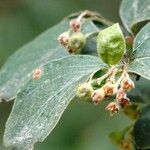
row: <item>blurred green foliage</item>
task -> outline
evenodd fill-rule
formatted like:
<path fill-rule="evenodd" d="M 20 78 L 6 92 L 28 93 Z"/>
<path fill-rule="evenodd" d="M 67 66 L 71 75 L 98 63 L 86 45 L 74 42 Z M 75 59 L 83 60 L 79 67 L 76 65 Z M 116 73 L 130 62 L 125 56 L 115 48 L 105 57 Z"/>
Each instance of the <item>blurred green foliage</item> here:
<path fill-rule="evenodd" d="M 24 44 L 31 40 L 43 31 L 48 28 L 55 24 L 65 17 L 71 13 L 82 10 L 88 9 L 100 12 L 104 16 L 112 21 L 117 22 L 120 20 L 118 14 L 120 0 L 0 0 L 0 67 L 8 57 L 12 53 Z M 81 102 L 77 101 L 72 102 L 64 114 L 57 126 L 49 137 L 42 143 L 36 144 L 35 150 L 101 150 L 99 149 L 108 150 L 116 150 L 117 148 L 113 145 L 111 143 L 108 136 L 110 132 L 121 129 L 125 128 L 130 122 L 130 120 L 121 114 L 111 117 L 104 111 L 104 104 L 96 107 L 90 104 L 79 103 Z M 9 150 L 9 148 L 4 148 L 2 144 L 2 137 L 4 129 L 4 126 L 12 106 L 12 103 L 7 104 L 3 102 L 0 106 L 0 150 Z"/>

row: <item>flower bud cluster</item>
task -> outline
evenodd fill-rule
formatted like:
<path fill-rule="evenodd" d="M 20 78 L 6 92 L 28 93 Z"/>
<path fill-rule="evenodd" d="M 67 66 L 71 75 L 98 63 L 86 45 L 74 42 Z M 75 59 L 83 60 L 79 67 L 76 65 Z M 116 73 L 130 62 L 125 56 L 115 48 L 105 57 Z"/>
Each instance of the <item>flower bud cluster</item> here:
<path fill-rule="evenodd" d="M 72 19 L 74 20 L 71 20 L 69 24 L 70 26 L 70 30 L 67 31 L 59 35 L 58 39 L 59 43 L 65 47 L 69 53 L 73 54 L 77 54 L 80 53 L 80 52 L 84 47 L 86 44 L 86 37 L 81 31 L 81 29 L 82 25 L 81 20 L 77 19 Z"/>
<path fill-rule="evenodd" d="M 81 99 L 85 99 L 94 103 L 94 104 L 98 104 L 104 100 L 104 99 L 108 98 L 116 96 L 114 101 L 109 103 L 107 107 L 105 109 L 111 113 L 109 114 L 114 114 L 119 112 L 122 109 L 129 105 L 130 105 L 130 101 L 128 97 L 127 96 L 126 92 L 129 91 L 134 88 L 134 84 L 132 80 L 130 78 L 128 73 L 124 73 L 116 82 L 115 79 L 111 80 L 106 80 L 105 84 L 103 85 L 99 88 L 95 89 L 93 88 L 91 83 L 89 82 L 84 83 L 80 85 L 77 89 L 77 97 L 79 97 Z M 111 78 L 106 78 L 109 79 Z"/>
<path fill-rule="evenodd" d="M 114 101 L 114 102 L 109 103 L 107 107 L 106 106 L 106 110 L 110 112 L 111 114 L 118 113 L 120 109 L 122 109 L 130 105 L 130 100 L 127 96 L 127 95 L 126 91 L 127 92 L 134 88 L 135 87 L 134 83 L 129 76 L 129 75 L 130 74 L 126 73 L 122 76 L 121 76 L 119 80 L 121 81 L 118 84 L 116 81 L 115 93 L 116 97 Z"/>

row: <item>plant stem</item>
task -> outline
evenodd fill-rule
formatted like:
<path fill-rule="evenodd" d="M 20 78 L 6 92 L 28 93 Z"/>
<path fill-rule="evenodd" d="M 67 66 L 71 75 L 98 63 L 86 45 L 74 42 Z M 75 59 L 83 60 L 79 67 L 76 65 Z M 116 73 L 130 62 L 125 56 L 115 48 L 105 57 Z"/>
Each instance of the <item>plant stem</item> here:
<path fill-rule="evenodd" d="M 95 80 L 96 79 L 92 80 L 93 75 L 92 77 L 91 77 L 89 81 L 91 85 L 92 84 L 96 82 L 99 86 L 100 85 L 102 81 L 109 77 L 113 72 L 115 68 L 115 66 L 112 66 L 108 71 L 108 72 L 99 78 L 98 78 Z"/>
<path fill-rule="evenodd" d="M 116 87 L 118 88 L 121 82 L 125 75 L 127 71 L 127 67 L 125 66 L 123 66 L 123 72 L 119 79 L 118 79 L 116 83 Z"/>
<path fill-rule="evenodd" d="M 97 36 L 100 31 L 101 30 L 97 30 L 97 31 L 90 33 L 86 34 L 86 38 L 90 38 L 96 36 Z"/>

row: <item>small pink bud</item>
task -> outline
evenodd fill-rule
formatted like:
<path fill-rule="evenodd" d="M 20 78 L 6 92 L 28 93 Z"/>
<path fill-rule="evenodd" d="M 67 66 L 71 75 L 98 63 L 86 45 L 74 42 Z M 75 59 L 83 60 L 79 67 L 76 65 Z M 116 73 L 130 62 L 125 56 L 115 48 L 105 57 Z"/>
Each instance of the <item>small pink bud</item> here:
<path fill-rule="evenodd" d="M 114 113 L 118 113 L 120 109 L 120 105 L 116 102 L 112 102 L 110 103 L 109 103 L 107 107 L 105 109 L 111 113 L 114 114 Z"/>
<path fill-rule="evenodd" d="M 127 91 L 129 91 L 135 87 L 134 83 L 130 78 L 128 74 L 126 74 L 121 83 L 121 88 Z"/>
<path fill-rule="evenodd" d="M 70 21 L 70 26 L 73 31 L 76 32 L 80 31 L 81 26 L 81 22 L 76 19 Z"/>
<path fill-rule="evenodd" d="M 67 32 L 62 33 L 60 36 L 59 34 L 58 40 L 60 43 L 61 44 L 64 46 L 66 46 L 67 45 L 70 38 L 69 33 Z"/>
<path fill-rule="evenodd" d="M 117 100 L 121 100 L 122 98 L 126 98 L 127 95 L 126 94 L 123 89 L 120 88 L 117 92 L 116 97 Z"/>
<path fill-rule="evenodd" d="M 32 74 L 32 78 L 35 80 L 37 80 L 41 77 L 42 73 L 42 69 L 40 68 L 36 68 L 38 69 L 33 70 Z"/>
<path fill-rule="evenodd" d="M 94 103 L 95 104 L 97 104 L 103 100 L 105 96 L 105 93 L 103 88 L 99 89 L 94 91 L 93 92 L 91 96 L 92 100 Z"/>
<path fill-rule="evenodd" d="M 123 89 L 119 89 L 117 93 L 116 98 L 119 103 L 122 107 L 123 108 L 129 105 L 130 104 L 130 100 L 131 99 L 127 98 L 127 96 Z"/>
<path fill-rule="evenodd" d="M 127 98 L 121 98 L 123 99 L 119 100 L 119 102 L 122 107 L 122 108 L 126 108 L 125 107 L 130 105 L 130 99 L 126 97 Z"/>
<path fill-rule="evenodd" d="M 111 96 L 109 95 L 114 95 L 115 94 L 117 90 L 116 85 L 110 82 L 107 82 L 103 87 L 106 95 Z"/>

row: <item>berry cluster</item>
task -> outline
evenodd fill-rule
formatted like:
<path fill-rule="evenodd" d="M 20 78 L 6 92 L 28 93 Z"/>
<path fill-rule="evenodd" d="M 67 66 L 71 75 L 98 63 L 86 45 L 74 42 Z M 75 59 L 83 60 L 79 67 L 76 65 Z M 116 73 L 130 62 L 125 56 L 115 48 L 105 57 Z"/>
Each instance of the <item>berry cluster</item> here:
<path fill-rule="evenodd" d="M 81 98 L 80 99 L 93 102 L 94 104 L 98 104 L 99 103 L 107 98 L 110 98 L 115 97 L 115 99 L 114 101 L 109 103 L 107 107 L 105 109 L 110 112 L 110 114 L 118 113 L 119 111 L 120 110 L 124 108 L 130 104 L 130 101 L 126 93 L 127 92 L 134 88 L 134 83 L 129 76 L 125 68 L 122 74 L 116 82 L 116 79 L 117 73 L 116 69 L 112 69 L 112 70 L 108 72 L 108 73 L 101 77 L 96 79 L 97 83 L 101 83 L 101 81 L 105 79 L 105 84 L 100 87 L 101 88 L 96 89 L 92 86 L 92 82 L 91 80 L 78 86 L 76 93 L 77 97 Z"/>
<path fill-rule="evenodd" d="M 61 34 L 58 38 L 59 43 L 65 47 L 68 51 L 70 53 L 76 54 L 79 53 L 86 44 L 86 37 L 81 31 L 82 21 L 80 15 L 77 19 L 71 20 L 69 26 L 70 24 L 70 30 Z"/>

